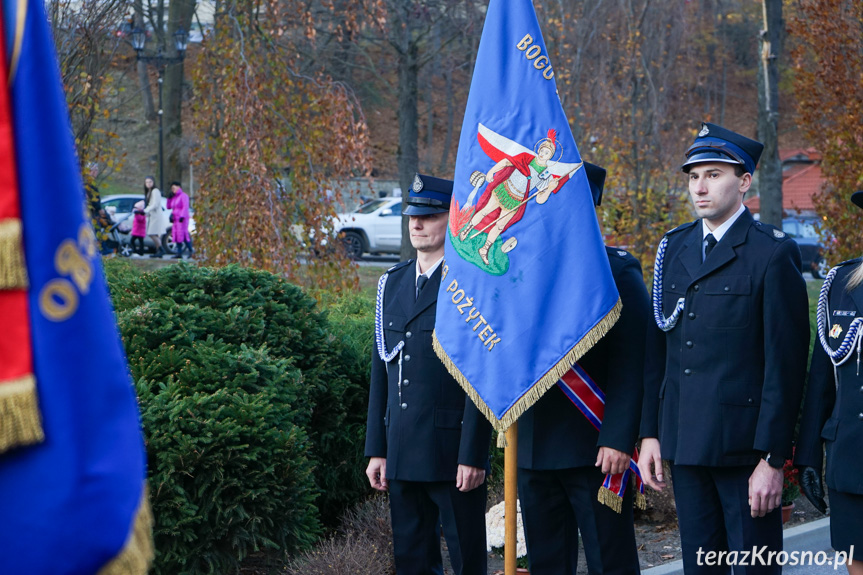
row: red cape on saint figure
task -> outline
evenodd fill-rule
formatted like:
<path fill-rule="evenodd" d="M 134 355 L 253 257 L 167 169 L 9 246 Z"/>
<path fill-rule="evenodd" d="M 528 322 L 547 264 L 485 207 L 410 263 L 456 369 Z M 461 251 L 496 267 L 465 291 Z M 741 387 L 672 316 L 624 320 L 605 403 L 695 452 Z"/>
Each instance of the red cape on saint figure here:
<path fill-rule="evenodd" d="M 503 159 L 507 159 L 512 165 L 500 169 L 495 175 L 492 181 L 485 188 L 477 202 L 476 210 L 480 211 L 487 205 L 495 188 L 505 182 L 516 169 L 528 179 L 528 189 L 531 175 L 529 164 L 537 156 L 530 153 L 521 153 L 514 156 L 510 156 L 498 149 L 479 133 L 478 140 L 483 151 L 496 163 Z M 500 217 L 501 208 L 497 208 L 484 217 L 475 229 L 487 233 L 495 221 Z M 526 201 L 517 208 L 513 217 L 507 222 L 502 231 L 506 230 L 522 218 L 527 205 Z M 555 195 L 568 180 L 570 176 L 566 175 L 561 178 L 551 176 L 559 182 L 553 191 Z M 530 189 L 524 191 L 526 200 Z"/>

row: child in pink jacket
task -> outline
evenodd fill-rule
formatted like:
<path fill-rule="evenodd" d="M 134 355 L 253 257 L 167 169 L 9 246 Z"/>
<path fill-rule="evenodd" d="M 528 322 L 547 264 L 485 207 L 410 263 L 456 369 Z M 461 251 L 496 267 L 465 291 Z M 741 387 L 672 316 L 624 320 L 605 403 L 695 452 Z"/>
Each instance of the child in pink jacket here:
<path fill-rule="evenodd" d="M 144 247 L 144 238 L 146 235 L 146 215 L 144 211 L 144 201 L 142 200 L 135 203 L 133 211 L 134 216 L 131 234 L 131 248 L 139 255 L 143 255 Z M 140 246 L 136 250 L 136 242 Z"/>

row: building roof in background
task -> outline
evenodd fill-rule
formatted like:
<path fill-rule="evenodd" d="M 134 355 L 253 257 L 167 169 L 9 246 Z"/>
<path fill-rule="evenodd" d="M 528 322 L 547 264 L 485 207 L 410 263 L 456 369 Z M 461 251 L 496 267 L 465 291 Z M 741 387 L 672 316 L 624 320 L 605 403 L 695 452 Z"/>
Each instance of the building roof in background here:
<path fill-rule="evenodd" d="M 779 153 L 783 169 L 783 210 L 788 213 L 795 212 L 814 212 L 813 196 L 821 192 L 824 182 L 820 164 L 821 154 L 813 148 L 780 149 Z M 754 196 L 744 202 L 751 212 L 756 213 L 760 212 L 760 197 Z"/>

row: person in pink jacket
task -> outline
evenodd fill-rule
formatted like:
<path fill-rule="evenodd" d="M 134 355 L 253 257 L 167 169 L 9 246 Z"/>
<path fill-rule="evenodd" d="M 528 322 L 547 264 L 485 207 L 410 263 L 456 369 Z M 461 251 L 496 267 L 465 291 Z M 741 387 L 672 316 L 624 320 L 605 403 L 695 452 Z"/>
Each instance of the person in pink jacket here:
<path fill-rule="evenodd" d="M 145 205 L 143 199 L 134 205 L 133 214 L 133 223 L 131 233 L 131 248 L 139 255 L 143 255 L 144 249 L 144 239 L 146 235 L 146 214 L 144 210 Z"/>
<path fill-rule="evenodd" d="M 190 257 L 194 252 L 189 231 L 189 196 L 182 190 L 180 182 L 174 181 L 171 185 L 171 190 L 168 196 L 167 204 L 167 208 L 172 210 L 170 219 L 172 223 L 172 238 L 176 246 L 176 254 L 172 257 L 176 259 L 182 258 L 183 249 L 187 247 Z"/>

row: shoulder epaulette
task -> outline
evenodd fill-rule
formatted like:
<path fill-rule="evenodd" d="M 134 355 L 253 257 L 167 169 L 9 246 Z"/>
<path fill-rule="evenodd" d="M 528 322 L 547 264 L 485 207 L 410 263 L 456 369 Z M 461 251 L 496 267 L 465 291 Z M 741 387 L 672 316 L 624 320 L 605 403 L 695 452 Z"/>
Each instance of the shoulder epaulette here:
<path fill-rule="evenodd" d="M 634 257 L 634 256 L 625 250 L 616 247 L 606 246 L 607 254 L 610 256 L 621 258 Z"/>
<path fill-rule="evenodd" d="M 836 265 L 835 267 L 838 267 L 848 265 L 852 265 L 859 264 L 862 260 L 863 262 L 863 257 L 859 257 L 854 259 L 844 261 Z"/>
<path fill-rule="evenodd" d="M 777 241 L 784 241 L 791 238 L 786 233 L 772 225 L 764 223 L 760 221 L 754 221 L 754 228 Z"/>
<path fill-rule="evenodd" d="M 408 265 L 414 263 L 415 259 L 410 259 L 403 261 L 396 264 L 395 265 L 388 269 L 386 273 L 391 273 Z"/>
<path fill-rule="evenodd" d="M 689 222 L 681 225 L 671 230 L 668 231 L 663 235 L 668 236 L 677 233 L 681 231 L 689 229 L 694 226 L 698 224 L 700 220 L 694 220 L 696 221 Z"/>

